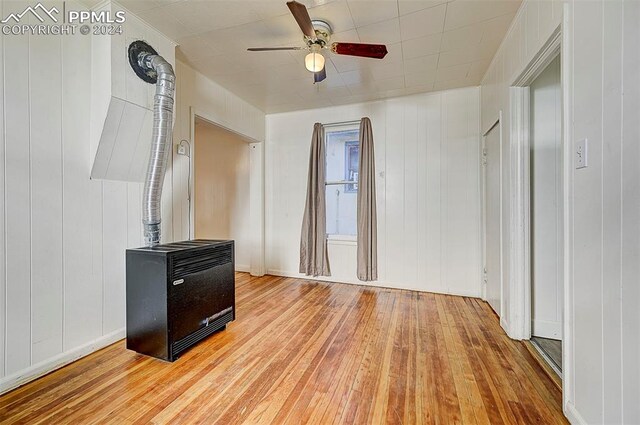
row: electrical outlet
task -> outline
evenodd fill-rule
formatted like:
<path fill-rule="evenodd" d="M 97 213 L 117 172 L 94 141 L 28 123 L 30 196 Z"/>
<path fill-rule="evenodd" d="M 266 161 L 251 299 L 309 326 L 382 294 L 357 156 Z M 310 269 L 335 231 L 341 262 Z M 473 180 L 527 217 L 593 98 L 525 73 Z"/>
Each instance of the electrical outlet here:
<path fill-rule="evenodd" d="M 179 155 L 186 155 L 186 146 L 185 146 L 181 144 L 179 146 L 178 144 L 177 153 Z"/>
<path fill-rule="evenodd" d="M 583 139 L 576 142 L 575 151 L 575 168 L 577 169 L 586 168 L 588 165 L 588 158 L 587 139 Z"/>

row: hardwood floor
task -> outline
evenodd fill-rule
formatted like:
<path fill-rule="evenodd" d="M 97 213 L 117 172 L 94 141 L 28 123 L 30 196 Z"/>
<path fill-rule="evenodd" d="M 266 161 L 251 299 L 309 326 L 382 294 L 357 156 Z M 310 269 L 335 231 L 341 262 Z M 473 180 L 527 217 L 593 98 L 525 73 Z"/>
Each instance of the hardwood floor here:
<path fill-rule="evenodd" d="M 508 339 L 489 306 L 478 299 L 274 277 L 252 278 L 245 274 L 237 274 L 237 320 L 183 355 L 173 365 L 127 351 L 122 341 L 0 397 L 0 424 L 79 424 L 92 423 L 125 424 L 161 423 L 250 424 L 435 424 L 566 423 L 561 410 L 561 393 L 522 343 Z"/>

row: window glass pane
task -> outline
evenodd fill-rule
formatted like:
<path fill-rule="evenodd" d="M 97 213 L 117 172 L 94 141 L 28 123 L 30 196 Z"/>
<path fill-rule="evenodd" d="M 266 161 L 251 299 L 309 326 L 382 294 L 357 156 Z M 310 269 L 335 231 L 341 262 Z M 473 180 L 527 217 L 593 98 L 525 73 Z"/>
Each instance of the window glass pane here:
<path fill-rule="evenodd" d="M 357 181 L 358 174 L 359 142 L 359 129 L 330 131 L 326 133 L 326 178 L 327 182 L 344 181 Z M 357 206 L 357 184 L 326 185 L 326 203 L 327 221 L 326 226 L 328 235 L 342 235 L 355 236 L 357 232 L 356 222 Z"/>
<path fill-rule="evenodd" d="M 356 221 L 357 207 L 357 192 L 345 192 L 344 185 L 328 185 L 326 188 L 326 214 L 327 220 L 326 227 L 328 235 L 348 235 L 355 236 L 357 233 Z"/>

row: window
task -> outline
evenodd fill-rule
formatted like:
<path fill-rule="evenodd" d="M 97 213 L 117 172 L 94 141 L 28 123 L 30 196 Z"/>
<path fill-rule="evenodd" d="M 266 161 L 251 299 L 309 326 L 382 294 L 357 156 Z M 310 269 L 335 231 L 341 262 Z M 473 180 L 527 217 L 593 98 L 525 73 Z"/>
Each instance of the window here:
<path fill-rule="evenodd" d="M 357 209 L 357 188 L 359 157 L 359 128 L 340 127 L 330 131 L 326 131 L 325 139 L 326 147 L 326 214 L 327 220 L 326 227 L 328 236 L 335 238 L 346 237 L 353 240 L 357 233 L 357 223 L 356 219 Z"/>

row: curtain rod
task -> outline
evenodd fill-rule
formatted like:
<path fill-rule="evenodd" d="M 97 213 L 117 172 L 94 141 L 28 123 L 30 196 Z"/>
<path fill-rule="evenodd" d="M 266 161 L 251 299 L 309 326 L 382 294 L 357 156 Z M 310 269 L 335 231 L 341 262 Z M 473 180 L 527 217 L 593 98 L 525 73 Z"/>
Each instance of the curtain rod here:
<path fill-rule="evenodd" d="M 361 120 L 359 119 L 357 120 L 345 121 L 339 122 L 325 123 L 327 124 L 322 123 L 323 127 L 331 127 L 347 125 L 351 125 L 360 124 Z"/>

